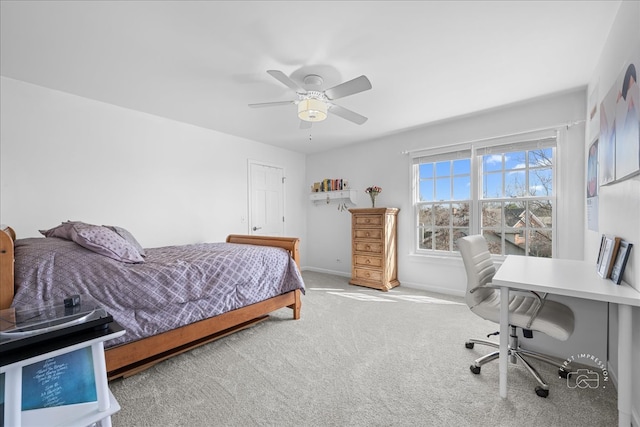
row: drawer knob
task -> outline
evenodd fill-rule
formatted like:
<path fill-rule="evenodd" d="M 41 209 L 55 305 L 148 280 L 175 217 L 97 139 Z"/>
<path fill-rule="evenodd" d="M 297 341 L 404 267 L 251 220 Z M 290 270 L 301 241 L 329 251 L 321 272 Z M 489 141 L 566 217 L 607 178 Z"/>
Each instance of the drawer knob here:
<path fill-rule="evenodd" d="M 370 277 L 370 273 L 368 271 L 365 275 L 366 277 Z"/>
<path fill-rule="evenodd" d="M 368 232 L 366 232 L 366 237 L 369 237 L 370 235 L 370 233 Z"/>
<path fill-rule="evenodd" d="M 366 219 L 365 222 L 366 223 L 370 223 L 370 219 Z"/>
<path fill-rule="evenodd" d="M 370 264 L 370 259 L 366 259 L 365 263 L 368 264 Z"/>
<path fill-rule="evenodd" d="M 370 245 L 365 245 L 365 249 L 368 250 L 370 250 Z"/>

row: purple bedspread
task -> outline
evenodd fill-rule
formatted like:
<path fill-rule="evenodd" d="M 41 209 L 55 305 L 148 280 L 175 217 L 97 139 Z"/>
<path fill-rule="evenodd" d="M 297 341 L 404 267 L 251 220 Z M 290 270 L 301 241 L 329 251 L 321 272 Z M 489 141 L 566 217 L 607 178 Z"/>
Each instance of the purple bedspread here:
<path fill-rule="evenodd" d="M 16 293 L 13 306 L 37 305 L 46 300 L 58 303 L 71 294 L 88 294 L 101 304 L 127 332 L 121 337 L 104 343 L 106 347 L 147 337 L 248 305 L 297 289 L 304 290 L 304 284 L 295 262 L 284 249 L 250 245 L 222 243 L 207 243 L 146 249 L 145 263 L 125 264 L 90 251 L 73 242 L 57 238 L 26 238 L 15 242 L 15 273 Z"/>

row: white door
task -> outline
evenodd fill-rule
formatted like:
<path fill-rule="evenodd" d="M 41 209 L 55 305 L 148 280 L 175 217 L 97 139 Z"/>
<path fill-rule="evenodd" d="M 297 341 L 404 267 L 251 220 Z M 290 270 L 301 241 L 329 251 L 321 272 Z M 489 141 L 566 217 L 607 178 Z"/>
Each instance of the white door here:
<path fill-rule="evenodd" d="M 256 235 L 283 236 L 284 232 L 284 171 L 281 167 L 256 163 L 249 161 L 249 233 Z"/>

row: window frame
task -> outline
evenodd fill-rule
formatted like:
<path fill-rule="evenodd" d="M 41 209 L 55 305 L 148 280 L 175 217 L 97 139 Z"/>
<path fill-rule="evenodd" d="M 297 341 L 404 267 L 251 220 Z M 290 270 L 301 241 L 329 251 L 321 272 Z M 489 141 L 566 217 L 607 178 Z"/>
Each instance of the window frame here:
<path fill-rule="evenodd" d="M 557 128 L 520 134 L 422 150 L 409 153 L 413 159 L 411 166 L 413 222 L 413 254 L 428 257 L 457 257 L 461 256 L 450 236 L 450 250 L 427 249 L 420 247 L 421 234 L 420 217 L 421 208 L 426 205 L 436 205 L 439 201 L 420 202 L 420 163 L 436 163 L 440 161 L 452 161 L 464 158 L 470 158 L 470 167 L 471 191 L 469 203 L 469 234 L 479 234 L 490 227 L 482 227 L 482 202 L 497 201 L 503 203 L 510 199 L 503 193 L 502 197 L 484 199 L 482 185 L 483 181 L 482 156 L 489 153 L 503 154 L 512 152 L 527 151 L 551 147 L 553 159 L 551 167 L 551 176 L 553 180 L 551 195 L 535 196 L 530 195 L 514 198 L 519 202 L 528 203 L 537 200 L 549 200 L 553 205 L 550 230 L 552 237 L 551 256 L 555 257 L 557 253 L 558 225 L 557 221 L 560 184 L 559 180 L 560 154 L 560 139 L 562 135 Z M 521 170 L 527 175 L 525 182 L 529 182 L 529 173 L 532 169 L 528 156 L 525 167 Z M 505 255 L 504 236 L 501 238 L 501 255 L 493 254 L 494 258 L 503 259 Z M 449 199 L 440 202 L 449 205 L 468 201 Z M 540 228 L 531 227 L 527 218 L 524 232 L 530 232 Z M 502 232 L 513 228 L 505 226 L 503 214 L 500 227 Z M 527 238 L 524 255 L 528 257 L 530 240 Z M 450 213 L 449 228 L 455 231 L 455 227 Z M 503 163 L 501 170 L 504 177 L 505 171 Z"/>

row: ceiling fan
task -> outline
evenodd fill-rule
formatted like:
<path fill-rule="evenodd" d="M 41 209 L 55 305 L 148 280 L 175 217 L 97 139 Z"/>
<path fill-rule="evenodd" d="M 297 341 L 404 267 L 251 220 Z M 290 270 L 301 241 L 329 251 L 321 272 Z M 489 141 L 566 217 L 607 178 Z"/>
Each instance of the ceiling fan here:
<path fill-rule="evenodd" d="M 333 103 L 333 100 L 362 92 L 373 88 L 367 77 L 363 75 L 325 90 L 307 90 L 301 87 L 281 71 L 277 70 L 268 70 L 267 73 L 297 93 L 298 99 L 287 101 L 248 104 L 250 107 L 257 108 L 294 104 L 298 105 L 298 116 L 301 120 L 300 125 L 301 130 L 310 128 L 312 123 L 321 121 L 327 118 L 327 113 L 329 112 L 359 125 L 365 123 L 368 118 L 338 105 Z M 308 87 L 320 87 L 324 81 L 320 75 L 311 74 L 304 77 L 303 82 Z"/>

